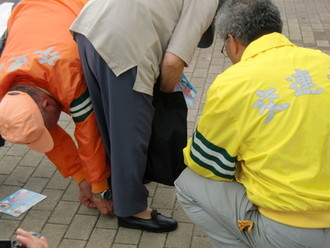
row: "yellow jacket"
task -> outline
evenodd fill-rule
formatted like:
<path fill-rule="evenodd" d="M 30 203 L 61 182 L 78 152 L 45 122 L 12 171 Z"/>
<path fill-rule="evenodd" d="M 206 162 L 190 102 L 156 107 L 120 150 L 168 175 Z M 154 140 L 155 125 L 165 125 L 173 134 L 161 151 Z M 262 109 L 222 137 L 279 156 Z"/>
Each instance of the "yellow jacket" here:
<path fill-rule="evenodd" d="M 208 91 L 205 107 L 196 131 L 184 151 L 185 163 L 198 174 L 216 180 L 236 180 L 245 186 L 249 200 L 258 206 L 261 213 L 271 219 L 292 226 L 316 228 L 330 228 L 330 126 L 330 56 L 316 50 L 296 47 L 278 32 L 261 37 L 249 45 L 244 52 L 240 62 L 227 69 L 224 73 L 218 76 Z"/>

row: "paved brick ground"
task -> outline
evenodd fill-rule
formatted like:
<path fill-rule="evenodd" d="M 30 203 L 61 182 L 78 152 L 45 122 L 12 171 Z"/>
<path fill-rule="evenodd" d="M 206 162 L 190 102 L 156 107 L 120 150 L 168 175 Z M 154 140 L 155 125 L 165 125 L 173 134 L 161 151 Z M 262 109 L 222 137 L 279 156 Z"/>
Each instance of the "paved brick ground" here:
<path fill-rule="evenodd" d="M 177 202 L 173 188 L 154 183 L 147 185 L 150 192 L 149 202 L 152 207 L 167 215 L 171 215 L 179 221 L 179 228 L 174 232 L 162 234 L 156 234 L 134 230 L 118 228 L 116 218 L 112 218 L 101 216 L 94 210 L 88 209 L 81 205 L 77 199 L 78 191 L 76 185 L 69 179 L 63 179 L 43 154 L 36 153 L 21 145 L 14 145 L 7 143 L 5 147 L 0 148 L 0 199 L 4 198 L 23 187 L 27 189 L 47 195 L 46 199 L 16 219 L 8 215 L 0 214 L 0 239 L 13 237 L 15 231 L 18 227 L 43 233 L 47 236 L 52 247 L 71 248 L 80 248 L 84 247 L 91 248 L 107 247 L 120 248 L 159 248 L 163 247 L 170 248 L 207 248 L 211 247 L 205 235 L 189 221 Z M 330 55 L 330 0 L 274 0 L 280 9 L 284 23 L 283 33 L 289 37 L 296 45 L 320 49 Z M 203 50 L 197 50 L 193 61 L 186 70 L 186 75 L 198 91 L 197 99 L 189 109 L 188 120 L 188 134 L 191 135 L 200 114 L 204 101 L 205 92 L 216 76 L 231 65 L 229 60 L 225 59 L 220 52 L 222 44 L 218 39 L 211 48 Z M 61 126 L 72 134 L 74 126 L 68 116 L 62 115 L 60 121 Z"/>

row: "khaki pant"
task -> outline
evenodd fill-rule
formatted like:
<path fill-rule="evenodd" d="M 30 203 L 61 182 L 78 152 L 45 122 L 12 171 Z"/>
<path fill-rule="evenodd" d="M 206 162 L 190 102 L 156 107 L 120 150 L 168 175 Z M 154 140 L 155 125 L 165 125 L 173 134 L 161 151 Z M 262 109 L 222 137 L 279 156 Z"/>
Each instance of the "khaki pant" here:
<path fill-rule="evenodd" d="M 194 223 L 206 233 L 214 247 L 219 248 L 305 248 L 330 248 L 330 229 L 317 229 L 299 228 L 285 225 L 271 220 L 260 214 L 256 206 L 247 199 L 245 188 L 240 184 L 236 182 L 228 182 L 211 180 L 200 176 L 195 173 L 190 169 L 186 168 L 175 182 L 178 200 L 186 213 Z M 252 221 L 254 224 L 251 234 L 246 231 L 240 231 L 238 225 L 238 220 Z"/>

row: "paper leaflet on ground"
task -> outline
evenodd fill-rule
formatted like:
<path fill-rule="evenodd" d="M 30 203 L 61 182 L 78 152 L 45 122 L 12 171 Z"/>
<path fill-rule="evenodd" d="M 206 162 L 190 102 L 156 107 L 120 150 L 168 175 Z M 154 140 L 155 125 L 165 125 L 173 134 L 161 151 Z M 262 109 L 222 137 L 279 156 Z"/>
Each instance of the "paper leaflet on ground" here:
<path fill-rule="evenodd" d="M 0 36 L 2 35 L 7 28 L 7 21 L 11 13 L 12 9 L 12 7 L 14 3 L 9 2 L 5 2 L 0 4 Z"/>
<path fill-rule="evenodd" d="M 8 197 L 0 201 L 0 213 L 3 213 L 11 215 L 17 217 L 47 197 L 47 196 L 28 190 L 24 189 L 19 190 Z"/>
<path fill-rule="evenodd" d="M 182 91 L 187 105 L 191 106 L 192 105 L 194 100 L 197 93 L 197 91 L 191 84 L 184 74 L 183 74 L 180 81 L 176 86 L 174 90 L 175 91 Z"/>

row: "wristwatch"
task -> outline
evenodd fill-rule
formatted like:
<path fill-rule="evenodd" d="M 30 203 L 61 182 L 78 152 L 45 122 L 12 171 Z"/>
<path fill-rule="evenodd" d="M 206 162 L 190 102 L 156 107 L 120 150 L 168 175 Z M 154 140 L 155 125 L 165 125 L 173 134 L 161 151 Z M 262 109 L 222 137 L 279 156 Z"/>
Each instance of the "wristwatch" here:
<path fill-rule="evenodd" d="M 101 193 L 92 193 L 92 195 L 96 198 L 106 200 L 112 199 L 112 193 L 110 189 L 108 189 L 106 190 Z"/>

